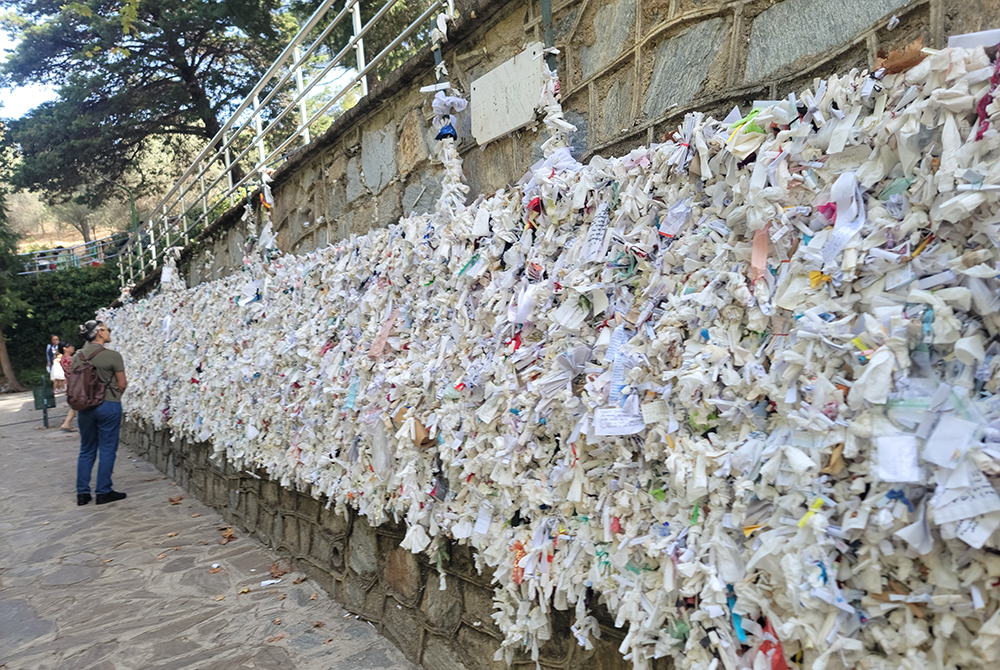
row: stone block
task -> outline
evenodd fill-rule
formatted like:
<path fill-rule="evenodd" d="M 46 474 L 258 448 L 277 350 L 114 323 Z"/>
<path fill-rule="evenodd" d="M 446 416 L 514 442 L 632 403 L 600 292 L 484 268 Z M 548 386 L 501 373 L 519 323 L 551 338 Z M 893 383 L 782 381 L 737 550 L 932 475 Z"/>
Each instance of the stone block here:
<path fill-rule="evenodd" d="M 419 662 L 421 642 L 423 631 L 420 621 L 413 611 L 389 599 L 386 604 L 382 617 L 383 633 L 393 641 L 409 660 L 415 663 Z"/>
<path fill-rule="evenodd" d="M 349 573 L 345 575 L 342 584 L 342 602 L 347 609 L 355 613 L 360 613 L 364 606 L 367 593 L 362 583 L 353 575 Z"/>
<path fill-rule="evenodd" d="M 502 661 L 493 661 L 494 655 L 501 645 L 499 641 L 483 633 L 474 627 L 462 624 L 455 639 L 459 655 L 464 659 L 466 667 L 475 670 L 508 670 L 508 666 Z M 592 666 L 601 670 L 600 666 Z"/>
<path fill-rule="evenodd" d="M 269 545 L 273 545 L 275 518 L 274 514 L 262 509 L 258 516 L 257 535 L 264 542 Z"/>
<path fill-rule="evenodd" d="M 653 75 L 644 97 L 644 113 L 651 118 L 657 118 L 672 106 L 686 103 L 698 96 L 715 57 L 722 52 L 728 34 L 729 22 L 721 18 L 714 18 L 693 25 L 682 32 L 659 43 L 654 52 Z"/>
<path fill-rule="evenodd" d="M 309 545 L 309 555 L 313 557 L 319 562 L 324 563 L 330 560 L 332 553 L 332 542 L 324 532 L 317 528 L 312 529 L 312 536 Z"/>
<path fill-rule="evenodd" d="M 504 187 L 510 182 L 519 179 L 522 173 L 518 173 L 512 138 L 501 138 L 478 150 L 474 150 L 465 155 L 463 167 L 470 187 L 470 193 L 492 194 L 497 190 Z"/>
<path fill-rule="evenodd" d="M 313 530 L 317 528 L 315 524 L 300 518 L 297 520 L 298 532 L 297 550 L 299 555 L 305 555 L 309 553 L 311 548 L 311 541 Z"/>
<path fill-rule="evenodd" d="M 353 202 L 359 198 L 365 193 L 365 189 L 361 179 L 361 168 L 359 158 L 353 157 L 347 162 L 346 175 L 346 198 L 348 203 Z"/>
<path fill-rule="evenodd" d="M 397 173 L 395 153 L 396 143 L 395 125 L 392 121 L 383 126 L 372 129 L 365 129 L 362 134 L 361 151 L 361 167 L 365 183 L 372 192 L 377 195 L 385 188 Z"/>
<path fill-rule="evenodd" d="M 262 500 L 265 504 L 273 507 L 278 504 L 278 497 L 280 488 L 277 483 L 271 480 L 263 480 L 261 486 L 261 494 Z"/>
<path fill-rule="evenodd" d="M 785 0 L 768 8 L 755 18 L 752 24 L 746 64 L 745 81 L 749 83 L 759 81 L 806 57 L 817 57 L 834 48 L 851 42 L 863 31 L 889 17 L 894 12 L 909 4 L 911 0 Z"/>
<path fill-rule="evenodd" d="M 595 38 L 592 45 L 583 47 L 578 51 L 582 78 L 587 79 L 615 60 L 622 52 L 632 46 L 633 41 L 629 39 L 635 25 L 636 11 L 636 0 L 619 0 L 615 2 L 603 3 L 596 14 L 593 25 Z"/>
<path fill-rule="evenodd" d="M 603 98 L 600 108 L 600 131 L 602 139 L 611 139 L 619 137 L 623 129 L 631 128 L 632 122 L 630 108 L 633 91 L 633 82 L 629 72 L 629 75 L 614 81 L 608 89 Z"/>
<path fill-rule="evenodd" d="M 419 110 L 413 109 L 405 118 L 400 128 L 397 154 L 398 152 L 399 174 L 404 178 L 410 174 L 416 166 L 427 159 L 428 155 L 426 143 L 424 139 L 422 118 Z"/>
<path fill-rule="evenodd" d="M 376 538 L 374 532 L 366 522 L 359 520 L 353 526 L 348 545 L 348 566 L 358 574 L 367 577 L 374 575 L 378 567 Z"/>
<path fill-rule="evenodd" d="M 609 634 L 603 629 L 600 639 L 592 638 L 594 649 L 588 650 L 578 647 L 573 650 L 572 666 L 581 667 L 601 668 L 601 670 L 631 670 L 632 664 L 624 659 L 618 649 L 624 637 Z"/>
<path fill-rule="evenodd" d="M 335 537 L 342 537 L 350 531 L 351 524 L 349 519 L 345 519 L 343 515 L 336 513 L 333 508 L 326 508 L 324 504 L 319 511 L 319 521 L 322 527 L 324 528 Z"/>
<path fill-rule="evenodd" d="M 453 638 L 448 638 L 436 635 L 426 634 L 424 641 L 421 662 L 422 667 L 428 670 L 465 670 L 467 667 L 455 649 Z"/>
<path fill-rule="evenodd" d="M 292 515 L 282 514 L 282 532 L 280 536 L 280 542 L 285 546 L 293 553 L 300 553 L 299 536 L 298 528 L 299 520 Z"/>
<path fill-rule="evenodd" d="M 279 485 L 278 503 L 282 511 L 290 511 L 295 510 L 296 501 L 299 494 L 293 490 Z"/>
<path fill-rule="evenodd" d="M 492 589 L 466 582 L 462 585 L 463 607 L 463 620 L 481 632 L 501 640 L 502 634 L 491 615 L 496 611 L 493 606 L 493 593 Z M 453 579 L 448 582 L 451 587 Z"/>
<path fill-rule="evenodd" d="M 328 186 L 342 179 L 346 176 L 347 164 L 347 158 L 341 150 L 334 149 L 332 153 L 325 156 L 326 163 L 325 174 L 325 178 Z"/>
<path fill-rule="evenodd" d="M 302 518 L 312 521 L 317 521 L 319 512 L 319 501 L 305 494 L 300 494 L 296 500 L 296 510 Z"/>
<path fill-rule="evenodd" d="M 417 175 L 407 183 L 402 197 L 401 208 L 403 215 L 409 215 L 412 211 L 419 214 L 432 212 L 439 197 L 442 189 L 440 180 L 443 174 L 439 169 L 432 172 L 428 170 Z"/>
<path fill-rule="evenodd" d="M 390 184 L 381 194 L 376 201 L 377 207 L 377 225 L 381 228 L 387 227 L 396 223 L 400 218 L 402 214 L 401 199 L 403 188 L 401 183 L 397 181 Z"/>
<path fill-rule="evenodd" d="M 382 574 L 383 581 L 387 590 L 405 604 L 414 604 L 419 595 L 422 584 L 422 578 L 420 566 L 415 556 L 408 550 L 398 547 L 386 553 Z"/>
<path fill-rule="evenodd" d="M 442 634 L 453 635 L 461 622 L 463 602 L 461 590 L 461 581 L 453 579 L 447 581 L 447 588 L 443 591 L 438 588 L 439 582 L 436 575 L 430 574 L 420 607 L 425 616 L 428 628 Z"/>
<path fill-rule="evenodd" d="M 245 498 L 245 505 L 244 522 L 249 530 L 254 530 L 257 524 L 258 506 L 258 498 L 255 492 L 245 492 L 241 495 Z"/>

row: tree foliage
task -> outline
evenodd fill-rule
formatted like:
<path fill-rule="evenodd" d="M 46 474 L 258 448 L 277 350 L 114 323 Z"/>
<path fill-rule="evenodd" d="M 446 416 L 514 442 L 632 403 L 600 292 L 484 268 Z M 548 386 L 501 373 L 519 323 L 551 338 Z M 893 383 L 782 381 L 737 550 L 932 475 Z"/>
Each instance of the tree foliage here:
<path fill-rule="evenodd" d="M 6 130 L 4 124 L 0 122 L 0 368 L 9 385 L 15 390 L 23 390 L 17 379 L 9 359 L 6 342 L 10 325 L 14 322 L 17 312 L 25 307 L 26 303 L 22 300 L 14 283 L 20 265 L 16 256 L 17 234 L 12 231 L 8 224 L 6 200 L 8 193 L 6 181 L 12 160 L 12 151 L 2 143 Z"/>
<path fill-rule="evenodd" d="M 119 295 L 117 263 L 110 262 L 96 267 L 65 268 L 58 271 L 16 277 L 15 288 L 22 300 L 20 307 L 12 312 L 13 319 L 6 331 L 8 350 L 13 368 L 21 379 L 34 381 L 45 368 L 44 349 L 51 334 L 57 334 L 65 341 L 79 345 L 77 334 L 78 325 L 92 318 L 98 309 L 109 306 Z"/>
<path fill-rule="evenodd" d="M 13 85 L 44 82 L 58 87 L 59 99 L 44 104 L 12 124 L 11 140 L 21 149 L 21 160 L 13 179 L 16 185 L 65 197 L 82 194 L 92 201 L 108 196 L 115 187 L 104 179 L 119 180 L 137 161 L 153 136 L 212 138 L 219 131 L 222 121 L 245 97 L 283 47 L 286 35 L 295 26 L 274 9 L 273 0 L 128 0 L 82 0 L 64 6 L 60 0 L 12 0 L 1 24 L 21 40 L 4 66 L 0 84 Z"/>

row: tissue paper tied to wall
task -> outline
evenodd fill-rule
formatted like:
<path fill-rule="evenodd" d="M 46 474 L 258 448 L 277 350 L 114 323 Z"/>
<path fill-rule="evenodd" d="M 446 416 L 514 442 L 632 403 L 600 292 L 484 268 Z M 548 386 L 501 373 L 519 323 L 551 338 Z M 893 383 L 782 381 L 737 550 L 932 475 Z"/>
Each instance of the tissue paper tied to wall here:
<path fill-rule="evenodd" d="M 451 540 L 475 546 L 479 568 L 494 573 L 496 620 L 506 637 L 497 657 L 536 651 L 548 637 L 551 608 L 575 610 L 573 631 L 582 646 L 600 631 L 586 604 L 598 597 L 627 634 L 620 651 L 640 669 L 659 656 L 673 656 L 677 668 L 995 668 L 1000 660 L 1000 409 L 997 336 L 1000 329 L 1000 146 L 997 66 L 980 49 L 939 51 L 902 74 L 851 72 L 747 116 L 719 121 L 693 113 L 667 142 L 583 166 L 558 146 L 515 188 L 402 221 L 300 257 L 279 254 L 266 227 L 242 273 L 189 289 L 176 286 L 107 314 L 130 368 L 129 416 L 214 445 L 217 456 L 358 511 L 372 522 L 406 519 L 405 548 L 440 558 Z"/>

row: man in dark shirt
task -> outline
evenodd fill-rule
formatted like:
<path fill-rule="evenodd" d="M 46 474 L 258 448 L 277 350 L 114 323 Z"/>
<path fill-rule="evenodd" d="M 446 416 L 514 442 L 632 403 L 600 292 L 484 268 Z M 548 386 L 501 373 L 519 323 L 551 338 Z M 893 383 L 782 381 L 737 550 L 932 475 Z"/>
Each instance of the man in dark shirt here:
<path fill-rule="evenodd" d="M 80 326 L 79 335 L 88 342 L 74 357 L 71 369 L 75 371 L 87 360 L 96 368 L 100 382 L 106 384 L 104 400 L 100 405 L 79 412 L 78 423 L 81 440 L 77 480 L 77 505 L 85 505 L 91 500 L 90 481 L 95 461 L 99 459 L 96 486 L 96 505 L 126 499 L 126 493 L 113 491 L 111 478 L 117 450 L 122 416 L 121 397 L 127 386 L 123 360 L 120 354 L 103 346 L 111 342 L 111 331 L 103 322 L 90 321 Z"/>

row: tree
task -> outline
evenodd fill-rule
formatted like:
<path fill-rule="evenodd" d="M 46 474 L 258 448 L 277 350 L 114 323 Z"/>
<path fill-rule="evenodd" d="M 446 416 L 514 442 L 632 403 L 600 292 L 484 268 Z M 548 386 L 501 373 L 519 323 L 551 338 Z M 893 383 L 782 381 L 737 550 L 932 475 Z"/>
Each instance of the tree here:
<path fill-rule="evenodd" d="M 19 270 L 16 252 L 17 235 L 10 230 L 7 219 L 6 202 L 7 190 L 4 182 L 8 168 L 12 162 L 11 151 L 3 147 L 2 140 L 6 130 L 5 126 L 0 122 L 0 368 L 10 387 L 16 391 L 28 390 L 17 381 L 6 346 L 6 331 L 14 322 L 16 312 L 24 308 L 26 303 L 20 298 L 14 286 L 14 281 Z"/>
<path fill-rule="evenodd" d="M 10 339 L 9 356 L 14 371 L 27 379 L 35 378 L 44 372 L 42 349 L 51 334 L 57 334 L 63 341 L 76 342 L 78 325 L 93 318 L 97 310 L 111 304 L 120 294 L 117 263 L 109 262 L 96 267 L 70 267 L 56 271 L 18 277 L 14 282 L 22 302 L 20 308 L 15 310 L 13 324 L 9 330 Z"/>
<path fill-rule="evenodd" d="M 64 5 L 61 0 L 9 0 L 10 11 L 0 19 L 3 28 L 20 40 L 0 72 L 0 86 L 44 82 L 58 87 L 59 99 L 42 105 L 11 125 L 11 141 L 20 148 L 21 158 L 13 177 L 14 184 L 66 199 L 83 193 L 91 204 L 109 196 L 116 187 L 107 180 L 118 180 L 135 164 L 154 136 L 193 136 L 205 140 L 216 136 L 224 120 L 243 100 L 284 46 L 283 35 L 295 29 L 293 20 L 274 11 L 274 0 L 133 0 L 124 4 L 114 0 L 88 0 Z"/>
<path fill-rule="evenodd" d="M 89 242 L 93 240 L 93 235 L 91 221 L 94 211 L 89 205 L 72 200 L 53 206 L 52 210 L 59 223 L 69 224 L 71 226 L 82 235 L 84 242 Z"/>

